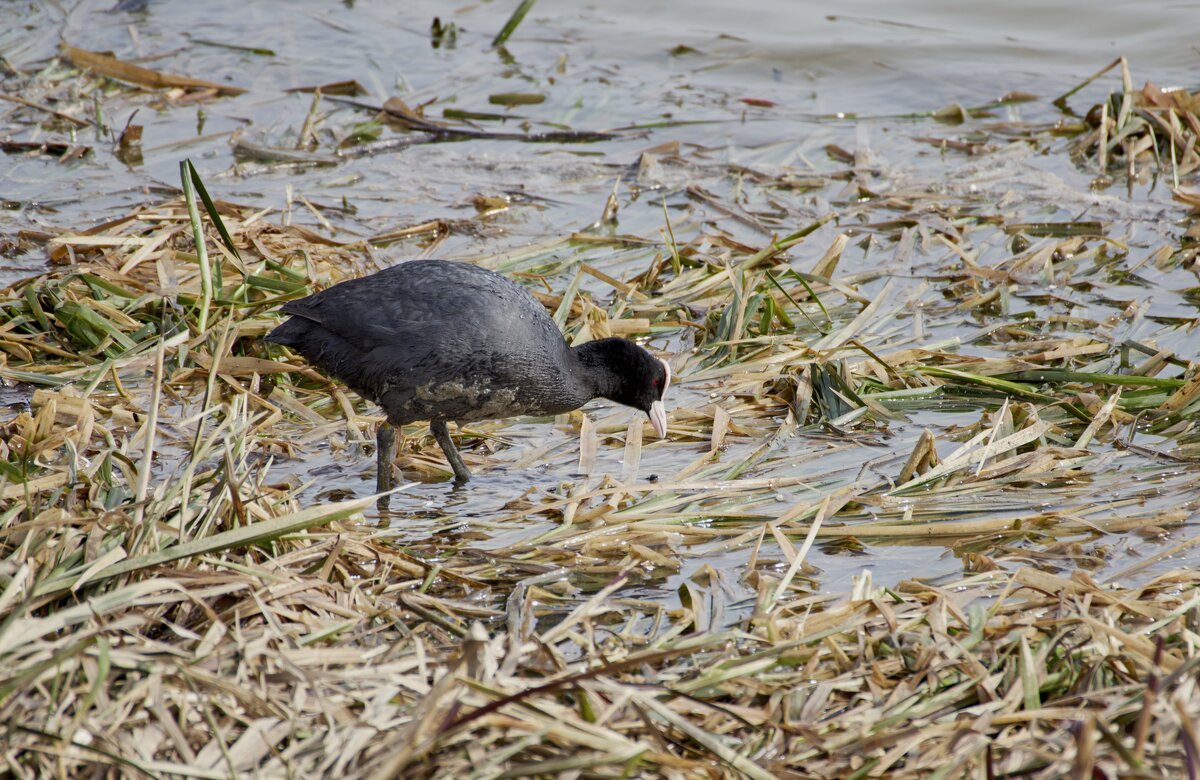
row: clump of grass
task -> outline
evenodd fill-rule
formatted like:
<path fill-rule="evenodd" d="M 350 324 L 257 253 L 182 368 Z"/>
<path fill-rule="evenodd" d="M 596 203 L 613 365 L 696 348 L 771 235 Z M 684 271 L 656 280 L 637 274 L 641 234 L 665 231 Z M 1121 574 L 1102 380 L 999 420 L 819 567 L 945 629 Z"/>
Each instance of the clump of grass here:
<path fill-rule="evenodd" d="M 1191 92 L 1186 89 L 1165 89 L 1148 82 L 1139 89 L 1134 87 L 1127 61 L 1122 56 L 1093 76 L 1089 81 L 1118 66 L 1122 79 L 1121 90 L 1111 93 L 1106 101 L 1091 107 L 1086 116 L 1087 130 L 1073 141 L 1073 152 L 1081 158 L 1092 160 L 1102 172 L 1123 174 L 1130 185 L 1154 171 L 1169 172 L 1175 187 L 1200 168 L 1200 92 Z M 1062 105 L 1071 92 L 1059 99 Z"/>

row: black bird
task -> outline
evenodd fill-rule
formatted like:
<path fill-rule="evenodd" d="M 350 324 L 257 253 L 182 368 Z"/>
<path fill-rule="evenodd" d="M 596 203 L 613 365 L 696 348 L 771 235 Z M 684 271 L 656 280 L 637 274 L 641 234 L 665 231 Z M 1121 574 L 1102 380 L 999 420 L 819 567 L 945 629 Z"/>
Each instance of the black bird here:
<path fill-rule="evenodd" d="M 317 367 L 346 383 L 361 396 L 379 404 L 387 416 L 377 433 L 378 491 L 389 490 L 396 426 L 427 419 L 460 484 L 471 477 L 449 435 L 447 423 L 530 415 L 550 415 L 573 411 L 599 396 L 647 413 L 658 437 L 665 437 L 667 424 L 663 398 L 671 379 L 670 365 L 628 339 L 606 338 L 570 347 L 542 304 L 520 286 L 499 274 L 465 263 L 425 260 L 406 262 L 368 276 L 342 282 L 316 294 L 284 304 L 282 311 L 292 317 L 269 333 L 265 340 L 291 347 Z"/>

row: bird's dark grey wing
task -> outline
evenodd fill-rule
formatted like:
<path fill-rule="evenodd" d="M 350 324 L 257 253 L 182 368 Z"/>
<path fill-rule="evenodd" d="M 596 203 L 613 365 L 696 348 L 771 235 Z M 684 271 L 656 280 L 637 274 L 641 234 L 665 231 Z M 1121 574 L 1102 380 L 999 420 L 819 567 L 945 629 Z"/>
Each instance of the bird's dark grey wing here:
<path fill-rule="evenodd" d="M 521 360 L 540 351 L 566 349 L 561 334 L 546 315 L 543 307 L 527 292 L 507 280 L 465 264 L 435 262 L 402 264 L 369 277 L 346 281 L 308 297 L 285 304 L 281 310 L 293 317 L 270 334 L 267 339 L 295 347 L 312 362 L 377 401 L 388 389 L 409 388 L 467 377 L 490 377 L 499 385 L 522 374 Z"/>
<path fill-rule="evenodd" d="M 364 351 L 404 341 L 444 325 L 453 318 L 452 312 L 431 302 L 432 290 L 423 290 L 418 279 L 405 284 L 394 275 L 380 275 L 347 281 L 305 298 L 286 303 L 280 311 L 321 325 L 330 332 L 347 339 Z"/>
<path fill-rule="evenodd" d="M 538 315 L 544 316 L 544 308 L 524 290 L 507 280 L 466 264 L 431 261 L 403 263 L 371 276 L 344 282 L 302 299 L 285 303 L 282 311 L 320 324 L 328 330 L 352 341 L 365 351 L 406 342 L 419 342 L 432 338 L 437 342 L 447 337 L 456 342 L 455 331 L 467 330 L 476 334 L 494 334 L 478 343 L 486 344 L 509 333 L 513 337 L 535 335 L 527 332 Z M 479 301 L 488 301 L 490 305 L 479 307 Z"/>

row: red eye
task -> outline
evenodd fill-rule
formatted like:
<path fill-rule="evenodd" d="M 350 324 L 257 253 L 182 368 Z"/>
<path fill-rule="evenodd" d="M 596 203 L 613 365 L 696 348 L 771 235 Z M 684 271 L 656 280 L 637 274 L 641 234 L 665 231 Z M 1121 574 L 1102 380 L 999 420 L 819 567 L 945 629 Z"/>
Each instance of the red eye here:
<path fill-rule="evenodd" d="M 661 385 L 661 378 L 655 378 L 652 383 L 654 388 L 659 388 Z"/>

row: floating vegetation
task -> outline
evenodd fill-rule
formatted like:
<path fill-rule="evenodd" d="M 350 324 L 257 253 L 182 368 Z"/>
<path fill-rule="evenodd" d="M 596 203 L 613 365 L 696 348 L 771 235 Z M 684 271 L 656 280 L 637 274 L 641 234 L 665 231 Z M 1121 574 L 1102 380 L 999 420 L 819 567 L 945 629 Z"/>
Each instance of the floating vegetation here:
<path fill-rule="evenodd" d="M 246 92 L 245 88 L 183 76 L 174 75 L 146 68 L 119 60 L 109 55 L 84 50 L 63 42 L 61 46 L 62 56 L 78 67 L 112 79 L 152 89 L 173 88 L 204 91 L 212 95 L 238 95 Z"/>
<path fill-rule="evenodd" d="M 0 292 L 0 723 L 6 769 L 16 777 L 78 776 L 605 777 L 1181 777 L 1198 770 L 1200 576 L 1187 568 L 1200 498 L 1200 378 L 1195 351 L 1197 232 L 1193 213 L 1171 223 L 1041 179 L 1012 195 L 1004 163 L 1061 130 L 1005 124 L 962 139 L 917 138 L 924 152 L 969 157 L 954 179 L 931 181 L 873 160 L 870 146 L 821 145 L 826 161 L 763 170 L 664 142 L 604 171 L 617 180 L 591 227 L 473 260 L 526 283 L 573 342 L 616 334 L 644 338 L 670 356 L 680 391 L 667 442 L 642 445 L 642 421 L 604 408 L 541 422 L 536 440 L 506 421 L 460 429 L 469 467 L 486 474 L 569 461 L 572 470 L 539 473 L 492 514 L 413 500 L 397 515 L 372 515 L 369 448 L 378 413 L 286 350 L 261 343 L 283 302 L 379 267 L 385 245 L 425 254 L 499 216 L 534 212 L 529 192 L 470 194 L 470 218 L 421 221 L 336 239 L 321 206 L 297 197 L 322 229 L 305 227 L 269 208 L 214 199 L 186 162 L 180 188 L 85 231 L 28 231 L 10 238 L 12 251 L 44 252 L 50 268 Z M 406 142 L 612 139 L 572 131 L 496 133 L 434 121 L 400 100 L 353 104 L 376 117 L 322 136 L 321 100 L 367 91 L 352 80 L 315 87 L 306 122 L 289 145 L 234 140 L 242 161 L 337 166 L 396 126 Z M 1200 208 L 1182 182 L 1194 173 L 1195 134 L 1184 94 L 1125 90 L 1073 141 L 1076 159 L 1173 160 L 1182 206 Z M 64 49 L 81 68 L 180 99 L 219 99 L 221 84 L 169 81 L 105 55 Z M 448 468 L 423 426 L 410 426 L 398 465 L 414 482 L 445 480 Z M 878 583 L 867 569 L 882 549 L 944 552 L 944 567 Z M 28 100 L 48 130 L 97 123 Z M 11 152 L 79 156 L 79 144 L 33 139 Z M 946 125 L 986 119 L 986 107 L 929 114 Z M 648 231 L 629 215 L 640 198 L 663 218 Z M 501 122 L 507 115 L 442 108 L 444 118 Z M 846 562 L 846 593 L 828 587 L 828 561 Z M 537 109 L 533 88 L 498 102 Z M 780 109 L 765 99 L 741 97 L 738 108 Z M 443 26 L 433 39 L 451 46 L 457 33 Z"/>

